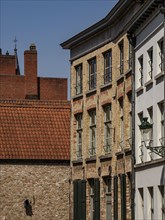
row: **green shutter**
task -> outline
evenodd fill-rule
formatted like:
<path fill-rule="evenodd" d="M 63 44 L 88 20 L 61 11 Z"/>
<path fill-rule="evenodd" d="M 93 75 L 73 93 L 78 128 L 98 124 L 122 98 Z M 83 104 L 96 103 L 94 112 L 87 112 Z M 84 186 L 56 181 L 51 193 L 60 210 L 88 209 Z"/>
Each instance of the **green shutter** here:
<path fill-rule="evenodd" d="M 74 181 L 73 184 L 73 186 L 74 190 L 73 188 L 74 193 L 73 198 L 74 196 L 74 208 L 73 206 L 74 212 L 73 210 L 74 214 L 74 220 L 77 220 L 78 218 L 78 181 Z"/>
<path fill-rule="evenodd" d="M 122 174 L 120 178 L 121 180 L 121 220 L 126 220 L 126 175 L 124 174 Z"/>
<path fill-rule="evenodd" d="M 81 182 L 81 220 L 86 220 L 86 182 L 87 181 L 83 180 Z"/>
<path fill-rule="evenodd" d="M 99 179 L 94 179 L 94 220 L 100 220 L 100 183 Z"/>
<path fill-rule="evenodd" d="M 116 176 L 114 176 L 114 220 L 118 220 L 118 177 Z"/>

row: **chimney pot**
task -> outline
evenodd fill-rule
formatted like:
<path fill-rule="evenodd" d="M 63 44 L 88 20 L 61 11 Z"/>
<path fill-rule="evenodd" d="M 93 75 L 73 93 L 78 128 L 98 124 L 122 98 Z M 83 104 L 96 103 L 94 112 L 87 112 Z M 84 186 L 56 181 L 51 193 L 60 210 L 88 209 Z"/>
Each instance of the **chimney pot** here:
<path fill-rule="evenodd" d="M 36 45 L 33 43 L 32 43 L 29 48 L 31 51 L 32 51 L 36 50 Z"/>

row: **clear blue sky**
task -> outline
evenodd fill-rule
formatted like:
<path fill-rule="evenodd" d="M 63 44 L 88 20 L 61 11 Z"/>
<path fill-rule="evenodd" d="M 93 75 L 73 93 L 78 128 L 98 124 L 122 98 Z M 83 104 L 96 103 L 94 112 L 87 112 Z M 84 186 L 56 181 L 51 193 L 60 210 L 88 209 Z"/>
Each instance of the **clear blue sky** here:
<path fill-rule="evenodd" d="M 116 0 L 40 0 L 0 0 L 0 47 L 5 54 L 8 49 L 10 55 L 14 53 L 14 41 L 15 35 L 18 40 L 17 45 L 21 74 L 24 74 L 24 63 L 23 58 L 24 50 L 28 49 L 31 43 L 36 43 L 38 54 L 38 75 L 48 77 L 57 77 L 68 78 L 69 83 L 70 66 L 69 59 L 69 51 L 61 48 L 60 44 L 97 22 L 106 16 L 112 8 L 118 1 Z"/>

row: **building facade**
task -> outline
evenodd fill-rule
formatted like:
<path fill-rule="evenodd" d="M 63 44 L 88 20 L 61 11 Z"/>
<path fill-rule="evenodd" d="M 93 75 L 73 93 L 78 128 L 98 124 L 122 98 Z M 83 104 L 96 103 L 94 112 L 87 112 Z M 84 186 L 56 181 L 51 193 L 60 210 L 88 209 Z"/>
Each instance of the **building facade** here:
<path fill-rule="evenodd" d="M 0 88 L 0 219 L 7 220 L 21 220 L 30 219 L 35 220 L 39 219 L 43 220 L 48 219 L 60 219 L 69 220 L 70 196 L 70 140 L 70 103 L 67 99 L 67 79 L 50 79 L 37 77 L 37 53 L 36 48 L 32 47 L 29 51 L 26 51 L 25 64 L 25 76 L 19 75 L 16 66 L 16 57 L 8 54 L 4 55 L 0 55 Z"/>
<path fill-rule="evenodd" d="M 132 161 L 131 163 L 132 153 L 131 149 L 132 143 L 132 135 L 131 131 L 132 121 L 131 97 L 132 91 L 131 75 L 132 75 L 131 67 L 132 56 L 125 26 L 128 22 L 141 6 L 141 2 L 129 1 L 119 1 L 109 14 L 103 19 L 60 45 L 65 49 L 70 49 L 71 53 L 71 154 L 72 184 L 73 200 L 71 204 L 71 219 L 77 220 L 80 219 L 95 220 L 104 219 L 108 220 L 112 219 L 131 220 L 131 211 L 133 202 L 131 200 L 131 179 Z"/>
<path fill-rule="evenodd" d="M 160 9 L 163 5 L 163 1 L 153 0 L 145 3 L 138 15 L 134 17 L 130 31 L 136 40 L 134 47 L 135 61 L 135 92 L 134 90 L 135 97 L 135 155 L 136 160 L 135 167 L 135 219 L 156 219 L 165 220 L 165 192 L 164 194 L 165 186 L 165 151 L 164 110 L 165 91 L 164 84 L 164 42 L 164 26 L 165 18 Z M 164 14 L 165 12 L 165 2 L 164 4 Z"/>

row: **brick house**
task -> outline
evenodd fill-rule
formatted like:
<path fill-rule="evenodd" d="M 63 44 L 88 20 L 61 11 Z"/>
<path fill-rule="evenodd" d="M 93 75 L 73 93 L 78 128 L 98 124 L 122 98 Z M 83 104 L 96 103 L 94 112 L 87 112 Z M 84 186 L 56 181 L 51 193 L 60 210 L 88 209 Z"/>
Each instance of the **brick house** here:
<path fill-rule="evenodd" d="M 67 79 L 43 78 L 37 77 L 37 52 L 35 46 L 31 45 L 30 50 L 25 51 L 25 76 L 19 75 L 16 63 L 17 59 L 16 55 L 0 55 L 0 219 L 22 220 L 31 218 L 32 220 L 59 219 L 68 220 L 69 218 L 70 160 L 70 103 L 67 99 Z"/>
<path fill-rule="evenodd" d="M 142 2 L 129 0 L 124 1 L 120 0 L 107 16 L 97 23 L 76 35 L 61 44 L 62 48 L 70 50 L 71 72 L 71 150 L 72 187 L 73 199 L 71 204 L 72 210 L 72 219 L 77 220 L 81 219 L 94 220 L 106 219 L 107 220 L 116 219 L 127 220 L 131 219 L 134 201 L 132 199 L 131 188 L 132 178 L 132 153 L 132 111 L 131 107 L 132 81 L 132 72 L 131 65 L 132 59 L 131 48 L 127 36 L 127 30 L 126 25 L 141 6 Z"/>

